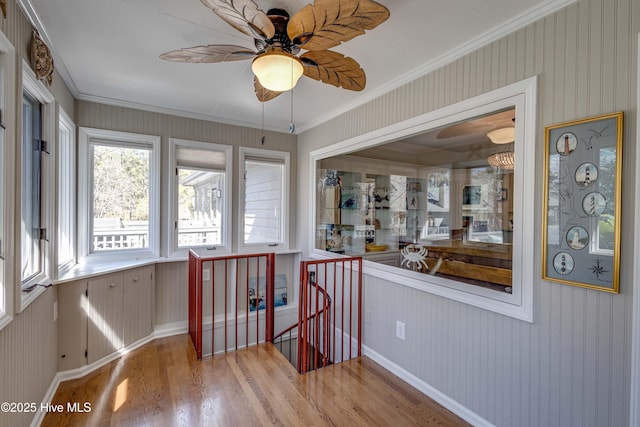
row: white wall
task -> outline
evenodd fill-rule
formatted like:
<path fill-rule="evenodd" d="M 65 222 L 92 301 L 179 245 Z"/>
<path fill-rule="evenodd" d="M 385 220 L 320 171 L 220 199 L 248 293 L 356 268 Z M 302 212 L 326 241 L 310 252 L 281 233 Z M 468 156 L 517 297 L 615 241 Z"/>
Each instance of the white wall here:
<path fill-rule="evenodd" d="M 633 237 L 635 188 L 636 124 L 636 75 L 637 35 L 640 28 L 640 4 L 635 0 L 582 0 L 463 57 L 453 59 L 451 63 L 299 136 L 298 143 L 299 180 L 298 246 L 307 250 L 309 237 L 301 231 L 308 228 L 309 208 L 309 154 L 312 150 L 357 136 L 538 74 L 539 80 L 536 164 L 538 187 L 535 194 L 536 239 L 531 243 L 535 259 L 534 324 L 526 323 L 369 276 L 365 277 L 365 308 L 371 311 L 372 323 L 364 328 L 364 345 L 420 382 L 438 390 L 488 422 L 500 426 L 626 426 L 629 422 L 631 335 L 634 247 Z M 622 211 L 621 291 L 614 295 L 540 280 L 541 266 L 542 177 L 544 129 L 547 125 L 621 110 L 625 111 Z M 406 342 L 395 339 L 395 320 L 406 322 Z"/>

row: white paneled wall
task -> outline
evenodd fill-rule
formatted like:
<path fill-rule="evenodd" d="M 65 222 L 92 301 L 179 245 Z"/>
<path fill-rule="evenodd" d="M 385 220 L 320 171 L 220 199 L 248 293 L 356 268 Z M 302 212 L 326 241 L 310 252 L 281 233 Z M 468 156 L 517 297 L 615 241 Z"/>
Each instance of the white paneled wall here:
<path fill-rule="evenodd" d="M 156 264 L 155 314 L 154 325 L 165 325 L 183 321 L 185 328 L 188 317 L 188 262 L 173 262 Z"/>
<path fill-rule="evenodd" d="M 574 4 L 452 62 L 365 105 L 299 135 L 299 199 L 298 230 L 305 230 L 310 216 L 309 207 L 309 154 L 312 150 L 360 135 L 538 74 L 539 78 L 536 169 L 539 177 L 535 197 L 536 236 L 541 236 L 544 126 L 565 121 L 617 111 L 625 111 L 621 278 L 621 294 L 615 295 L 541 281 L 541 237 L 531 243 L 535 259 L 534 324 L 526 323 L 369 276 L 365 277 L 365 309 L 371 311 L 371 325 L 364 325 L 364 345 L 413 377 L 417 382 L 429 385 L 493 425 L 502 426 L 626 426 L 629 422 L 631 328 L 634 254 L 632 242 L 636 145 L 636 79 L 637 39 L 640 28 L 640 3 L 635 0 L 579 0 Z M 395 320 L 406 322 L 406 342 L 395 338 Z M 300 247 L 307 249 L 309 236 L 299 231 Z"/>
<path fill-rule="evenodd" d="M 53 305 L 57 298 L 57 289 L 50 288 L 29 305 L 22 313 L 14 315 L 12 322 L 0 331 L 0 402 L 33 402 L 39 404 L 44 397 L 57 371 L 57 327 L 53 320 Z M 8 18 L 0 18 L 0 29 L 12 43 L 16 50 L 16 64 L 21 64 L 23 59 L 29 62 L 30 55 L 29 48 L 32 32 L 32 27 L 14 0 L 9 0 L 7 6 Z M 73 118 L 74 108 L 74 98 L 58 74 L 56 73 L 53 80 L 53 84 L 49 89 L 56 99 L 56 103 L 63 107 Z M 18 426 L 29 425 L 33 417 L 33 413 L 16 414 L 0 412 L 0 426 Z M 5 284 L 10 285 L 15 284 L 11 277 L 20 277 L 16 272 L 19 264 L 11 253 L 8 253 L 7 265 L 13 264 L 14 268 Z M 8 126 L 19 126 L 19 124 L 3 123 Z M 21 102 L 21 97 L 17 95 L 17 102 Z M 6 207 L 13 208 L 12 202 Z M 19 110 L 19 104 L 14 109 Z M 12 145 L 16 141 L 9 141 Z"/>
<path fill-rule="evenodd" d="M 57 325 L 53 321 L 53 305 L 57 298 L 57 289 L 50 288 L 32 303 L 21 313 L 15 316 L 12 322 L 0 331 L 0 402 L 32 402 L 37 404 L 38 408 L 57 371 Z M 0 411 L 0 426 L 24 426 L 29 425 L 35 414 L 33 412 L 7 413 Z"/>

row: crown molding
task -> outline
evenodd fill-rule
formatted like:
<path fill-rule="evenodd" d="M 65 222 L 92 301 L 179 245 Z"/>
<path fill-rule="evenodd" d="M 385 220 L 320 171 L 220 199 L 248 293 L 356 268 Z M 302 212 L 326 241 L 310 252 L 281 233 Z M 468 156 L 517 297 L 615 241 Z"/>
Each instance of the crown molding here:
<path fill-rule="evenodd" d="M 577 1 L 578 0 L 550 0 L 524 12 L 510 20 L 496 27 L 428 62 L 410 72 L 398 77 L 392 81 L 369 92 L 327 113 L 304 125 L 300 125 L 297 133 L 302 133 L 382 96 L 404 85 L 447 65 L 476 50 L 502 38 L 524 27 Z"/>
<path fill-rule="evenodd" d="M 577 1 L 578 0 L 549 0 L 531 9 L 461 45 L 386 84 L 372 90 L 350 102 L 345 103 L 310 122 L 298 125 L 295 134 L 299 134 L 322 124 L 417 79 L 507 35 L 528 25 Z M 253 123 L 228 118 L 184 111 L 86 94 L 80 93 L 64 63 L 57 54 L 56 49 L 34 7 L 31 0 L 16 0 L 22 10 L 33 26 L 37 28 L 42 38 L 50 48 L 56 64 L 56 70 L 71 92 L 75 99 L 115 106 L 130 108 L 182 117 L 252 128 L 259 128 Z M 284 132 L 281 128 L 265 127 L 266 131 Z"/>

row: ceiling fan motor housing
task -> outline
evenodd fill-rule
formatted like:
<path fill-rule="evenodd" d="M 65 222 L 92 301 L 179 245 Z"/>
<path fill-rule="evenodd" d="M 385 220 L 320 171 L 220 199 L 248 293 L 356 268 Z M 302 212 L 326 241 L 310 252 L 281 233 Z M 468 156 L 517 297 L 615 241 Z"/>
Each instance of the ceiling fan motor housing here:
<path fill-rule="evenodd" d="M 274 9 L 276 8 L 268 10 L 267 15 L 275 27 L 275 35 L 269 40 L 255 39 L 255 45 L 259 52 L 263 52 L 268 51 L 274 48 L 295 55 L 299 53 L 300 48 L 292 43 L 287 33 L 287 27 L 289 20 L 289 16 L 288 12 L 282 9 Z"/>

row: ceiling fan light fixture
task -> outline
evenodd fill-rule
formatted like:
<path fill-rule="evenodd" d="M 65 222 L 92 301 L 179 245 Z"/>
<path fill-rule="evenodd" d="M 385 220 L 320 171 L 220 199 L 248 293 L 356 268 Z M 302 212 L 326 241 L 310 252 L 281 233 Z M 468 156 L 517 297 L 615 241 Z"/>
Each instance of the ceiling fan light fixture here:
<path fill-rule="evenodd" d="M 303 67 L 301 62 L 296 56 L 277 51 L 272 51 L 261 54 L 254 59 L 252 65 L 252 70 L 262 86 L 269 90 L 279 92 L 287 91 L 293 88 L 303 73 Z"/>
<path fill-rule="evenodd" d="M 487 159 L 487 161 L 491 167 L 498 168 L 508 170 L 513 170 L 515 165 L 514 152 L 512 151 L 507 151 L 505 152 L 501 152 L 490 155 Z"/>
<path fill-rule="evenodd" d="M 495 144 L 505 144 L 510 143 L 515 141 L 515 127 L 506 127 L 502 128 L 498 128 L 487 133 L 487 137 Z"/>

